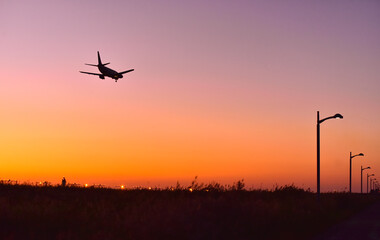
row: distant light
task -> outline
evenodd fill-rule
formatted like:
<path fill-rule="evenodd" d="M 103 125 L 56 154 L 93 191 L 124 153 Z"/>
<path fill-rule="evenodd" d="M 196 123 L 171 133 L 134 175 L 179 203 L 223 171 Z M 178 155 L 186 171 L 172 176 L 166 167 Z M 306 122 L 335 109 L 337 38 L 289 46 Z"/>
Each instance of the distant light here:
<path fill-rule="evenodd" d="M 194 189 L 190 188 L 189 191 L 192 192 L 193 190 Z"/>
<path fill-rule="evenodd" d="M 150 190 L 153 188 L 149 187 L 147 188 Z"/>
<path fill-rule="evenodd" d="M 87 183 L 83 186 L 88 187 L 88 184 Z"/>
<path fill-rule="evenodd" d="M 124 185 L 121 185 L 121 189 L 124 189 Z"/>
<path fill-rule="evenodd" d="M 39 182 L 40 185 L 42 185 L 42 182 Z"/>

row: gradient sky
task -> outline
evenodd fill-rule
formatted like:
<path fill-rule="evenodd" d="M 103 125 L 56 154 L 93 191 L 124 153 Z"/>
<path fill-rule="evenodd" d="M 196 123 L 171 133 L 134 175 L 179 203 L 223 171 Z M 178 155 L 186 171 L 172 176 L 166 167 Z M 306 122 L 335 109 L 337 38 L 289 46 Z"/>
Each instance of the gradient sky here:
<path fill-rule="evenodd" d="M 244 177 L 247 187 L 270 188 L 275 184 L 293 184 L 306 188 L 316 189 L 316 111 L 324 118 L 339 112 L 344 116 L 344 120 L 328 120 L 321 125 L 321 191 L 348 190 L 349 153 L 364 153 L 366 157 L 355 158 L 353 164 L 353 191 L 360 191 L 360 165 L 373 167 L 370 172 L 380 176 L 380 1 L 120 1 L 13 1 L 2 0 L 0 4 L 0 67 L 1 71 L 0 92 L 0 179 L 11 179 L 33 182 L 46 180 L 57 184 L 64 175 L 69 182 L 115 185 L 170 186 L 179 182 L 187 185 L 196 175 L 201 182 L 217 181 L 227 185 Z M 96 63 L 96 53 L 99 49 L 103 62 L 111 62 L 110 67 L 118 71 L 136 69 L 116 83 L 110 79 L 103 81 L 95 76 L 81 74 L 77 71 L 98 71 L 83 63 Z"/>

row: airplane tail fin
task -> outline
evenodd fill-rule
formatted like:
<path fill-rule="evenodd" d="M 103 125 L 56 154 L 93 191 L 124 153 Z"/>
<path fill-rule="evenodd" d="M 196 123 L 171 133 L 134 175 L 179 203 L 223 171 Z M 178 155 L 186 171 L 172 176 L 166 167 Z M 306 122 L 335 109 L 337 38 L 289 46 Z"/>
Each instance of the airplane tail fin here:
<path fill-rule="evenodd" d="M 99 51 L 97 51 L 98 59 L 98 64 L 99 66 L 102 65 L 101 59 L 100 56 Z"/>
<path fill-rule="evenodd" d="M 97 52 L 98 56 L 98 65 L 94 64 L 87 64 L 87 63 L 84 65 L 95 66 L 95 67 L 104 66 L 110 64 L 109 62 L 104 64 L 102 64 L 100 56 L 99 51 Z"/>

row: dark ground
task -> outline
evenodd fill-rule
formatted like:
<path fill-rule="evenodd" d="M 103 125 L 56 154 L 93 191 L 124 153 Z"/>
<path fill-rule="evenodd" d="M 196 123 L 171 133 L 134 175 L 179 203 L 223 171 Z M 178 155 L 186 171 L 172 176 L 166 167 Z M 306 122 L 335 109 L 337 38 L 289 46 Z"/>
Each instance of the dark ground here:
<path fill-rule="evenodd" d="M 380 197 L 374 194 L 364 194 L 331 193 L 323 194 L 319 203 L 316 199 L 315 194 L 292 186 L 285 186 L 272 191 L 255 190 L 251 191 L 238 191 L 234 190 L 222 191 L 210 188 L 191 192 L 186 189 L 170 190 L 121 190 L 90 188 L 35 187 L 23 185 L 12 185 L 0 184 L 0 239 L 310 239 L 324 232 L 330 227 L 350 218 L 361 210 L 379 201 Z M 377 215 L 371 215 L 374 221 Z M 364 219 L 369 217 L 365 214 Z"/>
<path fill-rule="evenodd" d="M 358 239 L 363 240 L 380 240 L 380 202 L 377 202 L 369 207 L 348 219 L 332 227 L 322 234 L 315 238 L 315 240 L 338 240 L 342 239 L 347 240 L 354 240 Z"/>

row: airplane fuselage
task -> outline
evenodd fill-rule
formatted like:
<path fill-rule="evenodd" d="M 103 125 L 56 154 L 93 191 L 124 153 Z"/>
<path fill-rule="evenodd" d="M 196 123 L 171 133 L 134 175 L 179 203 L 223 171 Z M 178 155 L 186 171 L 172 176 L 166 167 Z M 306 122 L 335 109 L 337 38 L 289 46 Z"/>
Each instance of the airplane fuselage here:
<path fill-rule="evenodd" d="M 103 75 L 111 78 L 117 80 L 120 78 L 123 78 L 123 76 L 124 75 L 120 74 L 114 70 L 104 66 L 105 65 L 99 65 L 98 68 L 99 70 Z"/>

